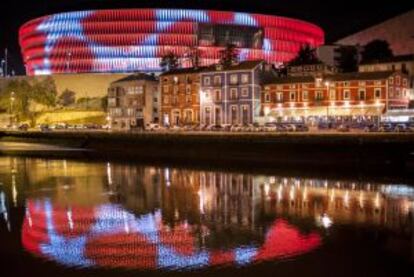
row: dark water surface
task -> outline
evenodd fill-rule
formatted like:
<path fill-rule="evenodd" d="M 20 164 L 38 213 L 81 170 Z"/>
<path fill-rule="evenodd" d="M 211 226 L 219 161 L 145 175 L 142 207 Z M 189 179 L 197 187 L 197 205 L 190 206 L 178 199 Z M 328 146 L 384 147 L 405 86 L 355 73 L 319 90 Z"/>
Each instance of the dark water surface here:
<path fill-rule="evenodd" d="M 158 274 L 173 275 L 245 276 L 249 275 L 280 276 L 414 276 L 414 185 L 389 182 L 385 183 L 297 176 L 259 175 L 246 172 L 214 171 L 113 162 L 93 162 L 2 156 L 0 162 L 0 276 L 137 276 Z"/>

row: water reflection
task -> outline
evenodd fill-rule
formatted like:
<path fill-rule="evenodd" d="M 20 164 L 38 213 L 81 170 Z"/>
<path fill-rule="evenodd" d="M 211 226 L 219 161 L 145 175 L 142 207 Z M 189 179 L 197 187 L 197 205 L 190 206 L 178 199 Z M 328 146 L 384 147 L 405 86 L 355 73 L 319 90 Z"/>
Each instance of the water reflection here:
<path fill-rule="evenodd" d="M 296 257 L 313 251 L 321 247 L 324 236 L 328 236 L 330 229 L 340 225 L 369 226 L 396 231 L 412 236 L 412 211 L 414 207 L 414 190 L 409 186 L 398 184 L 386 184 L 276 176 L 264 176 L 236 173 L 153 167 L 112 163 L 90 163 L 56 160 L 0 158 L 0 213 L 10 230 L 9 213 L 11 206 L 25 206 L 25 212 L 21 233 L 22 244 L 24 249 L 35 256 L 69 267 L 86 267 L 183 270 L 216 266 L 239 266 Z"/>

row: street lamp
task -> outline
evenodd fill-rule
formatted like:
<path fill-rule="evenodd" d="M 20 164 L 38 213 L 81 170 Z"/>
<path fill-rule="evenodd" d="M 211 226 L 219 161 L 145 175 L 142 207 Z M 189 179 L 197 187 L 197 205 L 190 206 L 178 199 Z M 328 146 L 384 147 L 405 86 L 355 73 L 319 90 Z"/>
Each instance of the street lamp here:
<path fill-rule="evenodd" d="M 326 93 L 328 99 L 330 95 L 329 94 L 330 83 L 329 81 L 325 81 L 324 83 L 326 87 Z M 327 123 L 329 120 L 329 107 L 328 103 L 326 107 L 327 109 Z"/>
<path fill-rule="evenodd" d="M 13 106 L 15 99 L 15 93 L 13 90 L 10 95 L 10 126 L 12 126 L 13 112 Z"/>

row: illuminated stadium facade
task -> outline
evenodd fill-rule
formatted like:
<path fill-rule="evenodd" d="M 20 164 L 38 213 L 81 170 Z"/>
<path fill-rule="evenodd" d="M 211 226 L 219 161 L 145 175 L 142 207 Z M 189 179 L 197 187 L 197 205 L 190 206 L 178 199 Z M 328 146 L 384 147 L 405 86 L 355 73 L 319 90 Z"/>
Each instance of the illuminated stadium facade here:
<path fill-rule="evenodd" d="M 294 57 L 302 45 L 308 44 L 314 47 L 324 44 L 324 32 L 318 26 L 299 20 L 276 16 L 231 12 L 199 10 L 151 9 L 126 9 L 124 10 L 110 10 L 71 12 L 41 17 L 28 22 L 20 28 L 19 39 L 27 75 L 44 75 L 64 73 L 117 72 L 129 72 L 144 71 L 153 72 L 160 71 L 159 63 L 163 55 L 172 52 L 181 57 L 182 66 L 186 67 L 191 66 L 190 59 L 184 57 L 196 46 L 201 54 L 200 65 L 207 65 L 218 62 L 219 52 L 227 43 L 234 43 L 239 49 L 241 60 L 254 60 L 261 59 L 274 64 L 288 61 Z"/>

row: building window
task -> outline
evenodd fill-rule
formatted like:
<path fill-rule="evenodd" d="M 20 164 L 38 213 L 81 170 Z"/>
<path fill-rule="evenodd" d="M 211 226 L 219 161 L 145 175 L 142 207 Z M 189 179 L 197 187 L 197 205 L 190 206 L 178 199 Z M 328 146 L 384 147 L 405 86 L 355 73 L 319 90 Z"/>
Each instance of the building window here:
<path fill-rule="evenodd" d="M 350 82 L 349 81 L 345 81 L 344 83 L 344 87 L 350 87 Z"/>
<path fill-rule="evenodd" d="M 216 85 L 220 85 L 221 83 L 221 76 L 214 76 L 214 84 Z"/>
<path fill-rule="evenodd" d="M 393 87 L 389 87 L 389 93 L 390 97 L 393 97 L 394 95 L 393 91 Z"/>
<path fill-rule="evenodd" d="M 265 92 L 265 102 L 268 103 L 271 101 L 270 95 L 271 94 L 267 92 L 266 94 Z"/>
<path fill-rule="evenodd" d="M 174 83 L 177 84 L 178 84 L 179 79 L 177 78 L 179 77 L 175 76 L 173 78 Z"/>
<path fill-rule="evenodd" d="M 187 85 L 186 88 L 186 94 L 191 94 L 191 85 Z"/>
<path fill-rule="evenodd" d="M 323 91 L 316 91 L 316 100 L 318 101 L 323 100 Z"/>
<path fill-rule="evenodd" d="M 381 97 L 381 89 L 380 88 L 376 88 L 374 91 L 375 100 L 376 99 L 380 99 Z"/>
<path fill-rule="evenodd" d="M 296 92 L 291 91 L 289 95 L 291 95 L 289 97 L 290 101 L 295 101 L 296 96 L 295 93 Z"/>
<path fill-rule="evenodd" d="M 230 91 L 230 99 L 233 100 L 237 100 L 238 96 L 237 95 L 237 89 L 235 88 L 231 88 Z"/>
<path fill-rule="evenodd" d="M 400 76 L 396 76 L 395 80 L 396 84 L 396 85 L 400 85 L 401 81 L 401 77 Z"/>
<path fill-rule="evenodd" d="M 283 92 L 277 92 L 276 95 L 276 101 L 278 102 L 282 102 L 283 100 Z"/>
<path fill-rule="evenodd" d="M 407 87 L 407 83 L 408 83 L 406 78 L 404 78 L 403 81 L 403 86 L 406 87 Z"/>
<path fill-rule="evenodd" d="M 247 88 L 242 88 L 241 91 L 242 97 L 248 97 L 249 95 L 249 89 Z"/>
<path fill-rule="evenodd" d="M 308 101 L 308 91 L 303 91 L 302 94 L 303 101 Z"/>
<path fill-rule="evenodd" d="M 157 108 L 153 108 L 153 113 L 158 113 L 158 109 Z"/>
<path fill-rule="evenodd" d="M 174 105 L 176 105 L 178 102 L 178 97 L 177 96 L 173 96 L 172 103 Z"/>
<path fill-rule="evenodd" d="M 221 90 L 215 90 L 215 101 L 221 101 Z"/>
<path fill-rule="evenodd" d="M 169 104 L 169 96 L 164 96 L 164 104 Z"/>
<path fill-rule="evenodd" d="M 271 87 L 267 86 L 265 88 L 266 91 L 270 90 L 270 88 Z"/>
<path fill-rule="evenodd" d="M 192 102 L 192 98 L 191 95 L 186 95 L 186 103 L 191 103 Z"/>
<path fill-rule="evenodd" d="M 343 93 L 343 99 L 346 100 L 350 100 L 350 91 L 348 90 L 344 90 Z"/>
<path fill-rule="evenodd" d="M 154 103 L 158 103 L 158 98 L 156 97 L 154 97 L 153 100 Z"/>
<path fill-rule="evenodd" d="M 360 81 L 359 84 L 359 86 L 366 86 L 366 82 L 364 81 Z"/>
<path fill-rule="evenodd" d="M 245 84 L 249 82 L 249 75 L 247 74 L 243 74 L 241 78 L 243 79 L 241 80 L 243 84 Z"/>
<path fill-rule="evenodd" d="M 204 78 L 204 85 L 206 86 L 210 86 L 210 78 L 211 77 L 207 76 L 205 77 Z"/>
<path fill-rule="evenodd" d="M 395 92 L 395 96 L 396 98 L 400 98 L 400 89 L 398 88 L 396 88 Z"/>
<path fill-rule="evenodd" d="M 168 85 L 164 85 L 163 87 L 163 91 L 166 93 L 168 93 L 169 90 L 169 86 Z"/>
<path fill-rule="evenodd" d="M 335 100 L 336 98 L 336 91 L 333 89 L 332 88 L 329 92 L 329 96 L 330 100 Z"/>
<path fill-rule="evenodd" d="M 238 76 L 237 74 L 234 74 L 230 75 L 230 83 L 233 84 L 237 84 L 238 80 Z"/>
<path fill-rule="evenodd" d="M 359 100 L 365 100 L 366 98 L 366 91 L 364 90 L 359 90 L 358 97 L 359 95 Z"/>
<path fill-rule="evenodd" d="M 173 91 L 174 94 L 177 94 L 179 90 L 179 87 L 178 86 L 174 86 Z"/>
<path fill-rule="evenodd" d="M 394 83 L 394 79 L 395 78 L 391 77 L 389 79 L 389 84 L 393 85 L 392 84 Z"/>

